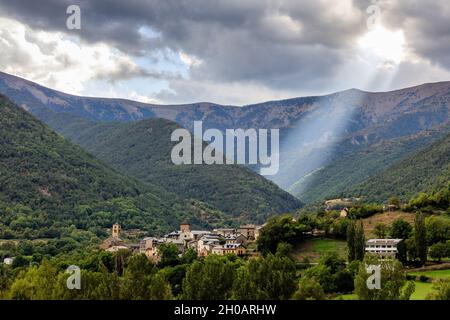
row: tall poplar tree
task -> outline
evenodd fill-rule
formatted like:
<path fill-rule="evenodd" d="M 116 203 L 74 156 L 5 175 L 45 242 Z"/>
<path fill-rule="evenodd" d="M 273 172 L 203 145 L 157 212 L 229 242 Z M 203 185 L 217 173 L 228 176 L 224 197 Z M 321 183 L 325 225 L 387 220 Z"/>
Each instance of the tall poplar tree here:
<path fill-rule="evenodd" d="M 361 261 L 364 259 L 365 251 L 365 239 L 363 222 L 364 221 L 360 220 L 356 223 L 355 232 L 355 260 Z"/>
<path fill-rule="evenodd" d="M 350 220 L 347 227 L 347 239 L 348 257 L 348 261 L 351 262 L 355 260 L 355 222 L 352 220 Z"/>
<path fill-rule="evenodd" d="M 414 236 L 415 246 L 417 254 L 417 256 L 422 265 L 426 264 L 427 258 L 427 253 L 428 251 L 427 246 L 426 235 L 425 218 L 423 213 L 416 213 L 415 222 Z"/>

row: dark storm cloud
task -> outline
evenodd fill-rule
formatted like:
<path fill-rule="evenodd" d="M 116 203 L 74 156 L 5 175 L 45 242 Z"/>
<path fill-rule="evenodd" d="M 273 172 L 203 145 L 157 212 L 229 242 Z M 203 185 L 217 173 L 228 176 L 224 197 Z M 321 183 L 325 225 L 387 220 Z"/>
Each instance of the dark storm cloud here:
<path fill-rule="evenodd" d="M 54 0 L 32 1 L 2 0 L 0 6 L 3 12 L 37 29 L 68 32 L 65 28 L 65 10 L 69 4 L 79 4 L 82 10 L 82 30 L 76 32 L 87 42 L 107 42 L 125 52 L 135 55 L 142 55 L 157 49 L 168 49 L 184 52 L 201 60 L 202 64 L 191 67 L 191 77 L 216 81 L 259 81 L 271 86 L 298 86 L 298 81 L 304 81 L 319 77 L 327 78 L 346 56 L 345 47 L 361 30 L 364 25 L 364 15 L 347 4 L 341 13 L 336 13 L 336 8 L 325 1 L 295 1 L 229 0 L 210 1 L 194 0 L 161 0 L 139 1 L 135 0 L 87 1 Z M 146 34 L 141 32 L 142 27 L 147 27 L 160 36 L 148 38 Z"/>
<path fill-rule="evenodd" d="M 37 29 L 56 30 L 69 33 L 65 28 L 66 9 L 69 4 L 79 4 L 82 10 L 82 30 L 74 32 L 87 42 L 106 42 L 124 52 L 134 55 L 145 55 L 159 49 L 183 52 L 200 60 L 201 64 L 190 66 L 190 78 L 219 82 L 255 81 L 272 88 L 296 88 L 301 83 L 303 87 L 321 87 L 350 56 L 354 40 L 366 32 L 367 7 L 374 2 L 367 0 L 321 0 L 292 1 L 270 0 L 129 0 L 89 1 L 55 0 L 32 1 L 0 0 L 0 9 L 3 15 L 11 16 Z M 449 46 L 450 14 L 446 0 L 425 1 L 413 0 L 383 1 L 377 1 L 383 9 L 382 18 L 392 29 L 403 28 L 409 44 L 418 55 L 450 68 Z M 153 31 L 155 36 L 150 37 L 142 31 L 143 26 Z"/>
<path fill-rule="evenodd" d="M 138 30 L 138 27 L 143 24 L 139 17 L 134 17 L 122 9 L 130 7 L 128 4 L 133 5 L 131 1 L 122 2 L 122 8 L 115 6 L 112 1 L 85 1 L 63 0 L 45 0 L 41 1 L 23 0 L 0 0 L 0 14 L 5 17 L 14 18 L 28 25 L 36 30 L 55 31 L 65 32 L 77 35 L 89 42 L 107 42 L 117 47 L 121 50 L 137 54 L 139 49 L 144 46 L 143 41 L 145 40 Z M 82 30 L 70 31 L 66 28 L 66 20 L 68 16 L 66 12 L 68 6 L 74 4 L 80 6 L 82 14 Z"/>

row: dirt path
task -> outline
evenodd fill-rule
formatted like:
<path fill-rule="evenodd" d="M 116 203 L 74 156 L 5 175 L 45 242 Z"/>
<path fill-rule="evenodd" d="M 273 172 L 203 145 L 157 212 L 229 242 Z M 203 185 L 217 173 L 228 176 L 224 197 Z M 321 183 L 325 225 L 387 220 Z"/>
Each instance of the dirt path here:
<path fill-rule="evenodd" d="M 439 264 L 431 265 L 419 268 L 409 269 L 408 268 L 408 272 L 415 272 L 428 271 L 441 270 L 445 270 L 450 269 L 450 263 L 446 262 L 448 263 L 443 263 Z"/>

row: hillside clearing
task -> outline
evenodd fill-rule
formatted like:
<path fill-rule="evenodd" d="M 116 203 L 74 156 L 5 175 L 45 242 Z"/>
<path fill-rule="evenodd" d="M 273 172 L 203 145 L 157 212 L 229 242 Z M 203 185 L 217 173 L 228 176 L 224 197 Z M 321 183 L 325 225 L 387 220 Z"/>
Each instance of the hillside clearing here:
<path fill-rule="evenodd" d="M 382 223 L 388 226 L 392 224 L 396 219 L 402 219 L 412 224 L 414 223 L 415 216 L 413 213 L 409 213 L 400 211 L 393 212 L 387 212 L 373 215 L 373 216 L 363 219 L 364 227 L 365 232 L 366 236 L 371 237 L 373 236 L 373 231 L 375 227 L 378 223 Z"/>
<path fill-rule="evenodd" d="M 310 262 L 315 263 L 319 261 L 321 257 L 328 253 L 337 252 L 340 257 L 345 258 L 347 257 L 347 250 L 346 241 L 327 238 L 311 238 L 303 241 L 294 246 L 292 253 L 296 261 L 302 262 L 306 257 Z"/>

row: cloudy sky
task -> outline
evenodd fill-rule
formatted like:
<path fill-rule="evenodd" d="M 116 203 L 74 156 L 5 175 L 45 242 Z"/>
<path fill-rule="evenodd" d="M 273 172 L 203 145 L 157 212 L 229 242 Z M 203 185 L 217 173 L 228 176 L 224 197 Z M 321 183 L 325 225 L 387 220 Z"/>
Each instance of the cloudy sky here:
<path fill-rule="evenodd" d="M 450 6 L 447 0 L 171 0 L 93 0 L 87 1 L 65 0 L 0 0 L 0 70 L 13 74 L 68 93 L 93 96 L 128 98 L 145 102 L 164 103 L 181 103 L 208 101 L 226 104 L 241 105 L 268 100 L 315 94 L 323 94 L 350 88 L 358 88 L 372 91 L 389 90 L 429 82 L 450 80 Z M 78 5 L 81 10 L 81 30 L 69 30 L 66 26 L 68 5 Z"/>

